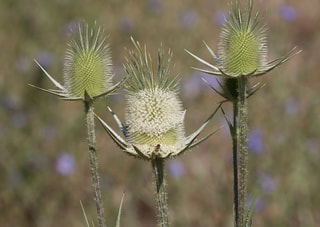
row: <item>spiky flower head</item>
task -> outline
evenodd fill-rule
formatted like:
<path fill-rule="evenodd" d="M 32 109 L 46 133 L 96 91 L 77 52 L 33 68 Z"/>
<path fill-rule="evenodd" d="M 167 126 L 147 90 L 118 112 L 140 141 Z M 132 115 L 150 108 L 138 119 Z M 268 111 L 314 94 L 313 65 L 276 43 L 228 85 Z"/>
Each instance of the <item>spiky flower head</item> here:
<path fill-rule="evenodd" d="M 267 46 L 266 42 L 265 27 L 261 22 L 258 10 L 255 16 L 252 15 L 252 0 L 247 1 L 247 7 L 245 13 L 242 9 L 238 0 L 233 4 L 231 4 L 229 12 L 230 16 L 230 19 L 226 19 L 226 23 L 225 23 L 221 33 L 219 46 L 218 47 L 219 52 L 218 53 L 221 60 L 221 69 L 226 74 L 235 77 L 249 74 L 255 71 L 266 67 Z"/>
<path fill-rule="evenodd" d="M 95 97 L 108 91 L 112 85 L 112 64 L 109 46 L 106 42 L 101 29 L 95 26 L 91 29 L 89 28 L 88 24 L 79 24 L 76 30 L 72 32 L 72 38 L 69 44 L 69 47 L 66 52 L 64 64 L 64 79 L 65 87 L 71 97 L 83 97 L 86 91 L 90 97 Z"/>
<path fill-rule="evenodd" d="M 79 23 L 76 27 L 76 29 L 72 31 L 72 38 L 68 45 L 69 46 L 66 52 L 64 64 L 64 85 L 62 85 L 58 82 L 35 60 L 37 64 L 45 74 L 58 89 L 45 89 L 32 85 L 30 85 L 41 90 L 60 97 L 66 100 L 76 100 L 91 101 L 102 96 L 110 95 L 122 86 L 126 78 L 113 85 L 112 82 L 112 67 L 110 51 L 103 32 L 101 28 L 94 25 L 93 28 L 89 28 L 89 25 L 85 23 Z"/>
<path fill-rule="evenodd" d="M 121 123 L 115 113 L 109 108 L 109 109 L 126 139 L 121 138 L 110 126 L 97 116 L 98 119 L 107 132 L 120 148 L 130 155 L 147 160 L 158 158 L 164 159 L 171 157 L 175 157 L 196 146 L 214 134 L 217 130 L 213 132 L 201 139 L 196 141 L 196 139 L 218 110 L 220 105 L 215 110 L 199 129 L 187 137 L 185 136 L 184 123 L 185 110 L 183 110 L 181 102 L 178 96 L 178 81 L 177 77 L 172 77 L 169 68 L 172 55 L 168 50 L 167 57 L 162 47 L 158 49 L 157 68 L 156 72 L 153 67 L 152 59 L 146 51 L 146 48 L 142 49 L 139 43 L 132 40 L 136 50 L 129 52 L 128 57 L 124 66 L 125 70 L 128 75 L 125 86 L 127 103 L 126 104 L 126 124 Z"/>
<path fill-rule="evenodd" d="M 158 51 L 157 71 L 154 73 L 151 56 L 146 54 L 146 48 L 144 52 L 138 42 L 133 41 L 137 52 L 129 52 L 129 56 L 125 65 L 125 70 L 128 75 L 128 79 L 125 88 L 127 92 L 126 124 L 128 128 L 129 137 L 129 141 L 134 144 L 143 151 L 147 153 L 152 152 L 157 145 L 160 144 L 160 151 L 167 152 L 180 149 L 184 140 L 184 111 L 180 100 L 178 96 L 178 80 L 176 78 L 170 78 L 170 73 L 169 68 L 172 54 L 168 50 L 168 58 L 164 60 L 164 51 L 161 47 Z"/>
<path fill-rule="evenodd" d="M 235 0 L 234 2 L 231 2 L 229 11 L 230 17 L 226 21 L 220 35 L 220 41 L 218 47 L 218 57 L 206 43 L 205 44 L 210 53 L 217 63 L 217 66 L 211 64 L 188 51 L 188 53 L 202 63 L 210 68 L 209 70 L 196 68 L 195 69 L 202 72 L 218 76 L 223 76 L 229 78 L 237 78 L 243 76 L 249 77 L 252 76 L 260 76 L 265 74 L 287 61 L 292 57 L 299 53 L 301 51 L 295 52 L 295 47 L 286 55 L 280 58 L 271 61 L 267 61 L 267 46 L 266 41 L 265 26 L 261 21 L 260 10 L 253 14 L 253 0 L 246 0 L 246 8 L 241 5 L 239 0 Z"/>

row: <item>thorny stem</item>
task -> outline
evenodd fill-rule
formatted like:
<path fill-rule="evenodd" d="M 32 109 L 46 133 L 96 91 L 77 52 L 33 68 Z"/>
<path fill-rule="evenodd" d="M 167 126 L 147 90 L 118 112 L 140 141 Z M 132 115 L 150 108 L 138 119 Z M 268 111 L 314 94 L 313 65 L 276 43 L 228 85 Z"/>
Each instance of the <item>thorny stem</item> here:
<path fill-rule="evenodd" d="M 247 193 L 247 186 L 248 164 L 248 144 L 247 146 L 248 140 L 248 110 L 247 99 L 246 82 L 247 78 L 244 76 L 240 76 L 238 79 L 238 83 L 239 93 L 238 97 L 239 117 L 239 153 L 240 157 L 239 164 L 239 227 L 244 227 L 245 223 L 246 215 L 246 210 L 245 205 Z"/>
<path fill-rule="evenodd" d="M 104 210 L 102 202 L 100 185 L 98 171 L 98 166 L 97 155 L 95 145 L 95 133 L 94 114 L 93 110 L 92 101 L 85 101 L 85 108 L 87 125 L 88 135 L 89 156 L 91 175 L 92 184 L 94 195 L 94 200 L 95 200 L 98 219 L 98 226 L 101 227 L 107 227 L 106 223 L 105 218 Z"/>
<path fill-rule="evenodd" d="M 161 227 L 169 227 L 168 212 L 167 195 L 165 186 L 164 173 L 164 160 L 160 158 L 155 158 L 150 162 L 152 162 L 152 166 L 154 174 L 155 183 L 157 208 L 158 215 L 158 226 Z"/>
<path fill-rule="evenodd" d="M 234 205 L 233 203 L 234 209 L 234 225 L 235 227 L 239 227 L 239 212 L 238 183 L 238 148 L 238 114 L 239 110 L 238 109 L 238 105 L 237 101 L 233 101 L 233 126 L 231 132 L 232 137 L 233 153 L 233 166 L 234 186 Z"/>

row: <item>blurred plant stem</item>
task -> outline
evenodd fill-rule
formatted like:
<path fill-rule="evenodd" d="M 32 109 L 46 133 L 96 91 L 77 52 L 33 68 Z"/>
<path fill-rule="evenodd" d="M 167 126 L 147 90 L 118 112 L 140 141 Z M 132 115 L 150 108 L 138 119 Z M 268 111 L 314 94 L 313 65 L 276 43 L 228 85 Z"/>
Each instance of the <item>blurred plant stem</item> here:
<path fill-rule="evenodd" d="M 231 137 L 232 136 L 233 156 L 233 165 L 234 185 L 234 205 L 233 203 L 234 211 L 234 225 L 235 227 L 239 227 L 239 204 L 238 185 L 238 136 L 238 113 L 239 113 L 237 100 L 233 101 L 233 125 L 232 129 L 230 126 Z"/>
<path fill-rule="evenodd" d="M 157 210 L 158 214 L 157 213 L 158 225 L 160 227 L 169 227 L 168 212 L 167 195 L 165 186 L 164 171 L 164 159 L 160 158 L 155 158 L 151 160 L 151 161 L 154 174 L 155 185 L 155 189 L 157 206 Z"/>
<path fill-rule="evenodd" d="M 98 163 L 96 150 L 95 145 L 95 134 L 94 113 L 93 111 L 92 100 L 87 99 L 84 101 L 85 107 L 86 118 L 88 134 L 89 157 L 91 174 L 92 185 L 94 194 L 94 200 L 95 200 L 98 219 L 98 226 L 101 227 L 106 227 L 107 225 L 106 224 L 104 210 L 102 202 L 100 184 L 98 172 Z"/>
<path fill-rule="evenodd" d="M 239 139 L 239 179 L 239 227 L 244 227 L 245 225 L 246 214 L 246 210 L 245 206 L 247 194 L 247 186 L 248 164 L 248 115 L 247 92 L 247 80 L 246 76 L 241 75 L 238 79 L 238 85 L 239 93 L 238 97 L 239 119 L 239 123 L 238 127 Z"/>

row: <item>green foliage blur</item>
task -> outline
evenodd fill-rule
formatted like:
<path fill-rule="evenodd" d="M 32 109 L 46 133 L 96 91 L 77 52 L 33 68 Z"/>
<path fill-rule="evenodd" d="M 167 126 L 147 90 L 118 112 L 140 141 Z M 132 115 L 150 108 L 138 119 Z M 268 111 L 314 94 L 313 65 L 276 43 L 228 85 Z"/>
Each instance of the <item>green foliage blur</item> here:
<path fill-rule="evenodd" d="M 203 41 L 216 51 L 223 17 L 227 16 L 227 2 L 220 0 L 191 0 L 187 1 L 143 0 L 132 1 L 64 0 L 40 1 L 2 0 L 0 6 L 0 226 L 30 226 L 34 227 L 69 226 L 86 226 L 80 203 L 81 199 L 90 221 L 96 219 L 95 207 L 92 194 L 88 159 L 84 108 L 81 102 L 66 102 L 32 88 L 28 84 L 48 88 L 53 86 L 32 60 L 37 59 L 56 80 L 63 82 L 63 60 L 71 28 L 79 21 L 83 20 L 101 25 L 109 36 L 114 66 L 115 82 L 124 77 L 122 66 L 127 48 L 132 50 L 131 35 L 155 55 L 161 43 L 172 50 L 174 67 L 171 72 L 181 75 L 181 97 L 186 110 L 186 129 L 188 134 L 201 125 L 221 100 L 200 78 L 204 76 L 212 85 L 217 86 L 215 78 L 193 71 L 190 66 L 200 67 L 199 63 L 184 51 L 186 49 L 213 63 Z M 274 0 L 264 1 L 255 1 L 255 5 L 265 10 L 265 21 L 268 26 L 269 60 L 281 56 L 297 45 L 303 52 L 267 76 L 252 81 L 267 84 L 258 93 L 249 99 L 250 139 L 249 144 L 249 198 L 257 197 L 252 224 L 259 227 L 270 226 L 313 227 L 320 222 L 320 94 L 319 65 L 320 59 L 319 0 L 304 1 L 292 0 L 286 2 Z M 192 227 L 197 226 L 232 226 L 233 187 L 231 141 L 227 126 L 220 113 L 203 133 L 209 132 L 222 125 L 220 132 L 191 152 L 168 162 L 166 167 L 167 173 L 170 218 L 172 226 Z M 130 158 L 119 149 L 97 123 L 97 145 L 104 202 L 108 226 L 114 226 L 123 190 L 125 194 L 121 226 L 147 227 L 156 225 L 156 215 L 151 168 L 147 162 Z M 107 104 L 124 120 L 124 95 L 120 92 L 111 98 L 99 100 L 95 105 L 97 114 L 115 127 L 114 121 L 107 111 Z M 232 107 L 227 104 L 223 107 L 230 113 Z"/>

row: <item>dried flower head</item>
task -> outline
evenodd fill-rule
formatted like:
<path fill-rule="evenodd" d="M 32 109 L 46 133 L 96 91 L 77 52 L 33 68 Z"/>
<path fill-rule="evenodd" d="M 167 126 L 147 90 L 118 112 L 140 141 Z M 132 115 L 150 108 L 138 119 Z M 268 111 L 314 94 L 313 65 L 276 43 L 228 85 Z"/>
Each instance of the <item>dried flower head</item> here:
<path fill-rule="evenodd" d="M 64 85 L 62 85 L 50 76 L 40 64 L 36 60 L 36 62 L 46 75 L 54 84 L 59 90 L 38 88 L 44 91 L 58 96 L 67 100 L 79 100 L 94 99 L 98 97 L 107 95 L 113 92 L 124 82 L 123 80 L 112 86 L 112 67 L 110 50 L 103 32 L 101 28 L 96 26 L 96 25 L 91 29 L 88 24 L 80 23 L 72 33 L 72 38 L 68 45 L 69 46 L 66 52 L 64 64 Z"/>
<path fill-rule="evenodd" d="M 177 77 L 171 78 L 169 68 L 172 55 L 168 50 L 168 56 L 165 60 L 165 53 L 162 47 L 158 51 L 157 71 L 153 71 L 153 65 L 151 56 L 147 54 L 146 49 L 142 50 L 140 44 L 131 39 L 137 51 L 131 51 L 124 66 L 128 77 L 125 87 L 127 92 L 126 115 L 126 127 L 122 124 L 110 109 L 127 139 L 124 140 L 120 137 L 104 122 L 98 118 L 106 130 L 120 147 L 128 153 L 137 157 L 145 159 L 174 157 L 195 146 L 212 134 L 199 141 L 195 141 L 196 138 L 214 115 L 216 111 L 209 118 L 196 132 L 185 138 L 184 122 L 185 110 L 183 110 L 181 102 L 178 96 L 178 81 Z"/>
<path fill-rule="evenodd" d="M 294 52 L 295 48 L 293 48 L 286 56 L 267 62 L 267 49 L 265 29 L 265 25 L 261 23 L 261 16 L 259 11 L 253 14 L 253 0 L 247 0 L 247 5 L 244 10 L 240 4 L 239 0 L 235 0 L 234 3 L 231 3 L 229 12 L 230 16 L 226 21 L 222 30 L 218 47 L 218 57 L 206 43 L 205 44 L 211 55 L 216 60 L 218 64 L 217 66 L 213 65 L 191 53 L 188 50 L 187 52 L 199 61 L 213 70 L 209 70 L 194 68 L 197 70 L 213 75 L 235 78 L 242 76 L 260 76 L 272 70 L 288 60 L 299 52 Z"/>

